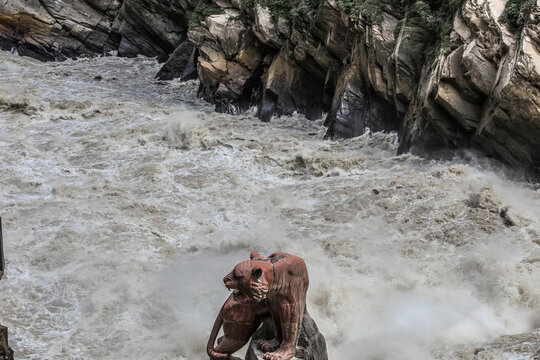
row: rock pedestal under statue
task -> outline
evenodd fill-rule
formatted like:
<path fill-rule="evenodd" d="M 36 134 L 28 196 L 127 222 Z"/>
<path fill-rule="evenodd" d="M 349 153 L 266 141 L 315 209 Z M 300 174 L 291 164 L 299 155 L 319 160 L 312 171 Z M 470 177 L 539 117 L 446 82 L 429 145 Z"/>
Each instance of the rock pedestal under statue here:
<path fill-rule="evenodd" d="M 297 344 L 295 357 L 290 360 L 328 360 L 325 337 L 320 333 L 316 324 L 307 311 L 306 310 L 303 317 L 301 329 Z M 264 354 L 257 346 L 257 340 L 267 340 L 272 338 L 274 333 L 274 325 L 270 318 L 266 318 L 263 322 L 262 326 L 255 332 L 249 345 L 245 360 L 264 360 Z"/>

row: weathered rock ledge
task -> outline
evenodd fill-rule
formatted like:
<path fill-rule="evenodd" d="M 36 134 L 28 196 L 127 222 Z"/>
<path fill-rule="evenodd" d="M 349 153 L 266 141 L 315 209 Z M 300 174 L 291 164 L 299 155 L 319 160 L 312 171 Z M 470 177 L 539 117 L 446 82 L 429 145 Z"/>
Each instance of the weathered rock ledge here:
<path fill-rule="evenodd" d="M 258 106 L 260 119 L 267 121 L 274 115 L 302 112 L 309 119 L 319 118 L 325 111 L 329 137 L 354 137 L 366 131 L 397 130 L 400 135 L 400 152 L 411 151 L 427 155 L 439 149 L 478 148 L 529 174 L 540 175 L 540 0 L 529 15 L 527 26 L 517 32 L 498 20 L 505 6 L 506 0 L 466 0 L 455 15 L 450 36 L 456 48 L 447 54 L 441 51 L 434 62 L 426 61 L 413 45 L 406 23 L 386 9 L 378 23 L 369 23 L 361 19 L 353 22 L 334 0 L 321 0 L 319 6 L 294 25 L 282 17 L 277 17 L 259 3 L 243 0 L 208 0 L 213 14 L 192 16 L 200 0 L 8 0 L 0 9 L 0 47 L 43 59 L 61 59 L 70 56 L 101 53 L 116 49 L 121 56 L 148 55 L 164 59 L 176 49 L 159 78 L 192 78 L 196 69 L 201 85 L 199 95 L 216 105 L 216 111 L 238 113 L 252 106 Z"/>

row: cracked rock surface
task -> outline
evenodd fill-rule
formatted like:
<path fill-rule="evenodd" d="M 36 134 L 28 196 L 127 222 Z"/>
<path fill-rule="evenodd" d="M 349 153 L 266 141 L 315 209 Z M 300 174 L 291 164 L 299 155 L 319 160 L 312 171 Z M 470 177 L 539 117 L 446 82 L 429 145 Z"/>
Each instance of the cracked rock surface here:
<path fill-rule="evenodd" d="M 75 56 L 99 54 L 116 51 L 123 56 L 135 56 L 139 54 L 150 56 L 159 56 L 166 57 L 186 37 L 186 28 L 183 9 L 175 7 L 170 1 L 124 0 L 6 0 L 0 7 L 0 47 L 4 50 L 16 51 L 20 54 L 34 57 L 43 60 L 62 60 Z"/>

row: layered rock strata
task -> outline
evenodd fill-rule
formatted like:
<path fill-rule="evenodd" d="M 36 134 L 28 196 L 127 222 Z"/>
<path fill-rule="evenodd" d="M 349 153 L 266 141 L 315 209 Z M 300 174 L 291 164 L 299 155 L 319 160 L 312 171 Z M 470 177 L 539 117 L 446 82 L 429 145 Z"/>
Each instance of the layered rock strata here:
<path fill-rule="evenodd" d="M 117 50 L 120 55 L 131 56 L 138 54 L 163 57 L 176 49 L 168 65 L 158 77 L 164 79 L 173 77 L 192 78 L 194 61 L 201 84 L 199 95 L 216 105 L 216 111 L 238 113 L 255 105 L 262 120 L 268 121 L 273 116 L 299 112 L 314 120 L 325 113 L 328 137 L 354 137 L 367 130 L 399 130 L 401 151 L 431 153 L 436 149 L 477 147 L 530 174 L 540 175 L 540 0 L 536 1 L 522 30 L 517 31 L 498 20 L 506 4 L 506 0 L 466 0 L 454 16 L 450 38 L 455 46 L 451 52 L 440 51 L 434 60 L 424 60 L 410 33 L 406 18 L 388 8 L 384 9 L 379 21 L 370 23 L 361 18 L 353 22 L 335 0 L 324 0 L 304 17 L 292 21 L 272 12 L 259 1 L 233 0 L 30 0 L 8 0 L 0 9 L 0 43 L 4 49 L 15 48 L 19 53 L 49 59 L 58 59 L 67 56 Z"/>
<path fill-rule="evenodd" d="M 76 56 L 101 54 L 116 50 L 120 56 L 135 56 L 139 54 L 150 56 L 160 56 L 165 59 L 186 36 L 187 27 L 184 11 L 168 1 L 159 0 L 6 0 L 0 7 L 0 49 L 16 51 L 20 54 L 34 57 L 43 60 L 62 60 Z"/>

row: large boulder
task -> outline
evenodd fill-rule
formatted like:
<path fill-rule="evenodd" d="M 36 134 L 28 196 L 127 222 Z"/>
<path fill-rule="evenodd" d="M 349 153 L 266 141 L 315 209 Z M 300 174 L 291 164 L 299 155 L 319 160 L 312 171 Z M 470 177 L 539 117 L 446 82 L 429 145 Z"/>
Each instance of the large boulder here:
<path fill-rule="evenodd" d="M 301 359 L 306 360 L 328 360 L 326 341 L 324 337 L 319 331 L 317 325 L 306 310 L 304 314 L 296 351 L 295 358 L 292 360 L 297 360 Z M 274 326 L 271 318 L 266 318 L 261 326 L 253 336 L 248 348 L 246 355 L 245 360 L 263 360 L 264 353 L 258 349 L 257 344 L 258 340 L 265 340 L 272 339 L 274 332 Z"/>
<path fill-rule="evenodd" d="M 196 64 L 198 55 L 198 50 L 187 40 L 178 46 L 156 75 L 156 78 L 160 80 L 170 80 L 178 78 L 182 81 L 192 80 L 197 78 Z"/>

